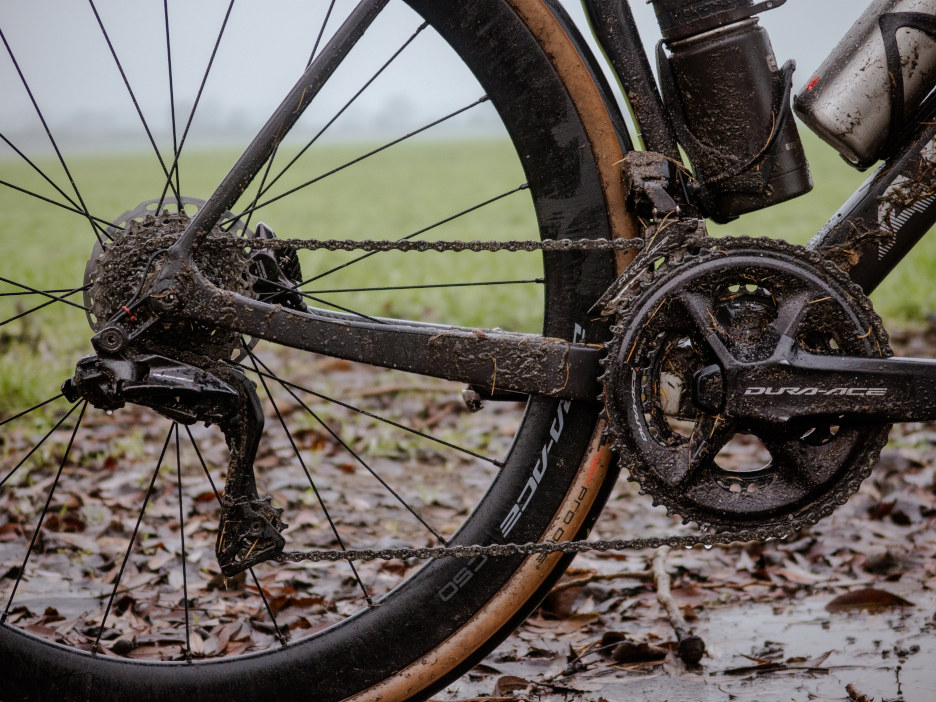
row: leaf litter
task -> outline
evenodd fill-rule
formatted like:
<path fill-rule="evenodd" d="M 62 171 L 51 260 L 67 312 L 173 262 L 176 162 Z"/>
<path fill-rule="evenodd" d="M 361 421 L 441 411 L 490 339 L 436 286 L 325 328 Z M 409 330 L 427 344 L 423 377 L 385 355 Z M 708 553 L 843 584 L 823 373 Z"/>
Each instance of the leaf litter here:
<path fill-rule="evenodd" d="M 858 494 L 830 518 L 786 541 L 671 553 L 667 565 L 682 616 L 706 641 L 707 653 L 698 667 L 688 668 L 677 658 L 673 631 L 655 596 L 651 553 L 581 554 L 540 609 L 477 667 L 434 697 L 438 700 L 509 699 L 551 700 L 684 699 L 845 699 L 852 693 L 881 701 L 936 699 L 936 673 L 929 669 L 936 653 L 936 427 L 926 423 L 896 426 L 879 465 Z M 218 506 L 215 488 L 222 488 L 228 451 L 217 429 L 191 426 L 197 453 L 184 430 L 180 432 L 184 512 L 180 521 L 174 451 L 159 466 L 155 489 L 123 572 L 114 606 L 101 630 L 102 615 L 116 581 L 138 513 L 170 424 L 145 410 L 127 408 L 111 415 L 88 411 L 9 611 L 9 621 L 47 638 L 88 649 L 100 633 L 104 655 L 179 660 L 192 657 L 235 655 L 278 646 L 278 631 L 294 639 L 325 628 L 365 605 L 361 589 L 348 570 L 325 564 L 261 565 L 250 575 L 222 578 L 214 559 Z M 267 402 L 267 427 L 256 462 L 260 489 L 286 508 L 288 548 L 338 547 L 318 499 L 328 506 L 346 546 L 371 548 L 432 544 L 434 539 L 370 476 L 369 468 L 393 485 L 404 485 L 406 501 L 445 536 L 456 529 L 498 469 L 494 465 L 448 449 L 317 398 L 299 395 L 324 423 L 367 459 L 364 467 L 293 397 L 277 388 L 275 401 L 315 482 L 315 491 L 303 476 L 291 444 Z M 514 403 L 490 403 L 483 412 L 468 415 L 458 399 L 459 387 L 324 359 L 288 354 L 263 357 L 278 362 L 284 377 L 412 427 L 429 427 L 433 435 L 494 459 L 504 456 L 523 407 Z M 0 590 L 6 599 L 22 569 L 24 552 L 67 445 L 68 423 L 37 451 L 0 494 Z M 622 479 L 591 536 L 605 538 L 689 532 Z M 361 579 L 372 596 L 392 589 L 420 564 L 393 560 L 359 565 Z M 9 426 L 0 449 L 6 471 L 33 447 L 39 422 L 20 420 Z M 916 355 L 934 356 L 936 331 L 895 337 Z M 188 626 L 183 588 L 188 585 Z"/>

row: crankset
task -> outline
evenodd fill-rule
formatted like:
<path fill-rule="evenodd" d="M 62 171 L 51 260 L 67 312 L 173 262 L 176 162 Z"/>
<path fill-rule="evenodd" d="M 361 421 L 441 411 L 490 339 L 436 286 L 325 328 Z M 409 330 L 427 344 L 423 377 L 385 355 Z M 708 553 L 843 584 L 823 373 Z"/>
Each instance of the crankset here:
<path fill-rule="evenodd" d="M 618 316 L 603 378 L 611 440 L 640 487 L 682 520 L 719 529 L 805 526 L 825 516 L 855 492 L 876 461 L 889 433 L 889 422 L 936 417 L 936 362 L 891 358 L 884 327 L 865 296 L 840 270 L 807 250 L 767 239 L 703 239 L 684 246 L 664 247 L 631 272 L 616 287 L 628 293 L 603 302 Z"/>

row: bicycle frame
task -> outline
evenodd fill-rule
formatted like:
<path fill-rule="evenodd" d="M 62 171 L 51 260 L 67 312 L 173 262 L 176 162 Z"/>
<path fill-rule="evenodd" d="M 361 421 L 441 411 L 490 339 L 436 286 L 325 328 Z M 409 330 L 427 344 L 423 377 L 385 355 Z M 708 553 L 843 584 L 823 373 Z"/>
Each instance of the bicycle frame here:
<path fill-rule="evenodd" d="M 318 353 L 463 382 L 487 390 L 493 396 L 500 392 L 544 395 L 567 399 L 595 400 L 599 395 L 600 347 L 531 335 L 506 333 L 496 330 L 475 330 L 388 319 L 368 319 L 320 310 L 298 312 L 219 290 L 184 265 L 194 249 L 249 185 L 250 180 L 232 174 L 257 173 L 284 135 L 388 0 L 362 0 L 314 63 L 307 70 L 170 252 L 169 259 L 153 289 L 153 297 L 163 301 L 164 312 L 172 314 L 184 299 L 187 316 L 281 344 Z M 930 99 L 917 123 L 883 164 L 812 240 L 810 247 L 820 251 L 859 245 L 850 275 L 867 293 L 874 289 L 936 221 L 936 193 L 929 193 L 936 165 L 936 102 Z M 620 81 L 647 149 L 681 162 L 672 124 L 665 110 L 627 0 L 583 0 L 596 35 Z M 579 41 L 585 62 L 594 65 L 595 59 Z M 563 8 L 554 2 L 553 9 L 568 24 Z"/>

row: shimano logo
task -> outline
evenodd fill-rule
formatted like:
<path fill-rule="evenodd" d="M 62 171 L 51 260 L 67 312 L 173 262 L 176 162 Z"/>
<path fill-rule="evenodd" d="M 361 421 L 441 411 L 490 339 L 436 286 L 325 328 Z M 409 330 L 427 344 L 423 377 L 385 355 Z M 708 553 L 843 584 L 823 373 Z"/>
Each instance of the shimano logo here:
<path fill-rule="evenodd" d="M 782 395 L 805 396 L 830 396 L 885 397 L 888 389 L 882 388 L 863 388 L 859 387 L 851 388 L 842 387 L 827 389 L 812 387 L 803 388 L 797 387 L 786 387 L 776 388 L 755 386 L 746 388 L 744 395 L 762 395 L 773 396 Z"/>

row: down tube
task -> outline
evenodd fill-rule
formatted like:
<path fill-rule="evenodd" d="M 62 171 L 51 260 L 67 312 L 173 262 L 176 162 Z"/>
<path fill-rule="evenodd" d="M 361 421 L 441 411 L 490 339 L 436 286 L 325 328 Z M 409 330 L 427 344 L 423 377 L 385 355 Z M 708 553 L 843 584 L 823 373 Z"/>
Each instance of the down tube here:
<path fill-rule="evenodd" d="M 809 244 L 809 248 L 823 252 L 838 248 L 853 249 L 860 259 L 850 270 L 849 275 L 867 293 L 872 292 L 936 222 L 936 124 L 933 120 L 935 110 L 928 110 L 928 119 L 921 120 L 915 132 L 896 155 L 884 162 Z"/>

